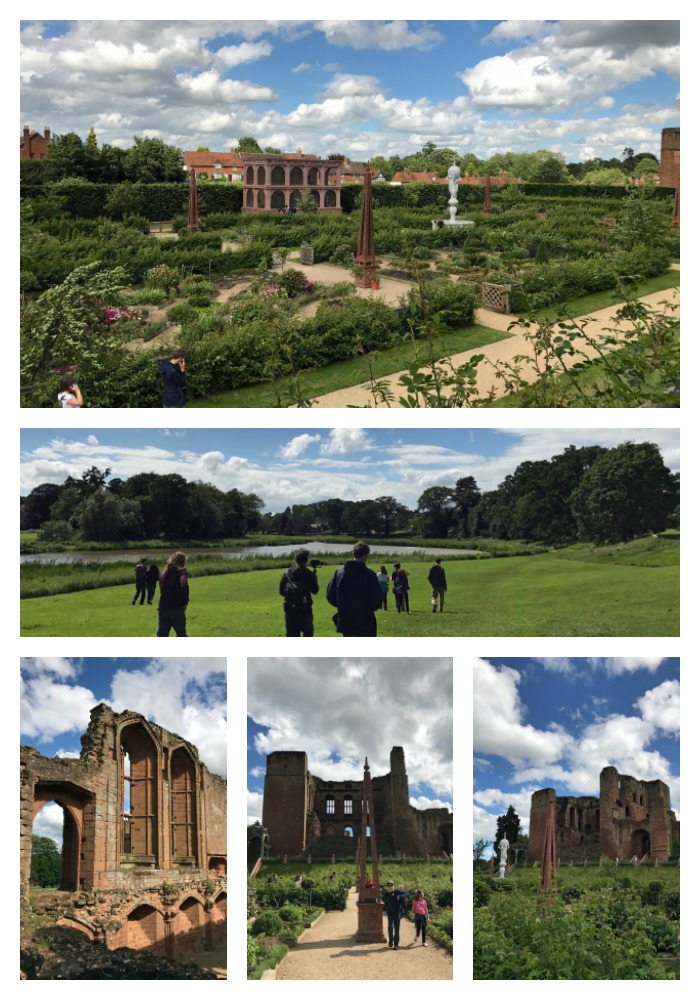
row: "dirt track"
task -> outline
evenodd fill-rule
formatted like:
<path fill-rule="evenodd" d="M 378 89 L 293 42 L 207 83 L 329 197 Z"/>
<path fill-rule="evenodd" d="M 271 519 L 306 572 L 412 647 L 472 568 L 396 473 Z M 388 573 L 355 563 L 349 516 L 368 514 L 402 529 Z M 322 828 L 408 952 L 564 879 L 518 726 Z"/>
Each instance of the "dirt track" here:
<path fill-rule="evenodd" d="M 334 911 L 324 914 L 314 926 L 305 932 L 297 945 L 291 949 L 277 970 L 276 979 L 307 980 L 452 980 L 452 957 L 428 938 L 428 948 L 414 942 L 413 923 L 407 920 L 402 921 L 399 950 L 390 950 L 387 944 L 357 944 L 354 939 L 357 926 L 356 894 L 353 889 L 349 895 L 347 909 L 341 912 Z M 386 933 L 386 917 L 383 926 Z"/>

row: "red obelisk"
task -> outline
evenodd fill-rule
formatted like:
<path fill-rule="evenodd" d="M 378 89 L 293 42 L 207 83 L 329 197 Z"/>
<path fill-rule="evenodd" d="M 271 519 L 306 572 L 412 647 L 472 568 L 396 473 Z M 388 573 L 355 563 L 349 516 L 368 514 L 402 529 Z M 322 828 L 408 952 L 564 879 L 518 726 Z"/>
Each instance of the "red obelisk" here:
<path fill-rule="evenodd" d="M 553 798 L 549 804 L 548 814 L 545 829 L 541 865 L 541 877 L 540 892 L 546 893 L 553 889 L 556 875 L 556 842 L 555 819 L 555 803 Z"/>
<path fill-rule="evenodd" d="M 355 939 L 359 943 L 385 943 L 386 939 L 383 932 L 382 907 L 380 892 L 372 790 L 369 766 L 366 757 L 364 767 L 361 814 L 358 847 L 357 880 L 356 887 L 358 899 L 358 928 Z M 367 839 L 369 835 L 372 873 L 371 880 L 367 875 Z"/>
<path fill-rule="evenodd" d="M 196 181 L 196 174 L 194 168 L 190 172 L 189 196 L 188 207 L 188 219 L 187 228 L 191 231 L 195 232 L 200 230 L 198 214 L 198 203 Z"/>
<path fill-rule="evenodd" d="M 370 164 L 366 164 L 361 206 L 360 225 L 355 263 L 361 269 L 356 278 L 357 287 L 369 288 L 375 275 L 376 262 L 375 255 L 375 242 L 373 218 L 372 183 Z"/>

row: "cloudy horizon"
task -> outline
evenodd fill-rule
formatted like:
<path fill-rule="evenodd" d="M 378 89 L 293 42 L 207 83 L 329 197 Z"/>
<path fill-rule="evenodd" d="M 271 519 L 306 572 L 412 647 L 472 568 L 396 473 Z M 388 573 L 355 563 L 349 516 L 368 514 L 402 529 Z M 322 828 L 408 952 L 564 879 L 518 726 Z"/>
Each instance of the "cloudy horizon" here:
<path fill-rule="evenodd" d="M 679 21 L 596 20 L 412 21 L 401 20 L 205 21 L 29 21 L 21 22 L 21 124 L 40 130 L 48 125 L 54 134 L 75 132 L 84 139 L 93 127 L 99 144 L 131 147 L 134 135 L 159 138 L 182 149 L 229 150 L 245 135 L 288 152 L 299 148 L 322 155 L 341 152 L 354 159 L 412 153 L 430 141 L 485 158 L 502 151 L 525 152 L 544 148 L 563 154 L 566 161 L 619 157 L 626 146 L 659 155 L 661 129 L 679 125 Z"/>

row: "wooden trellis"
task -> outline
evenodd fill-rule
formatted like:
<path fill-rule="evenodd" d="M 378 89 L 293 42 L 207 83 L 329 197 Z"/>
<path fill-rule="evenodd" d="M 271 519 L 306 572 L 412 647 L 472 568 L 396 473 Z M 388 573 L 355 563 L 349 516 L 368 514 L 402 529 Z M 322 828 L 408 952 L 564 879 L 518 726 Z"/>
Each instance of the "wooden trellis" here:
<path fill-rule="evenodd" d="M 510 285 L 497 284 L 486 282 L 481 282 L 481 291 L 482 307 L 494 311 L 509 314 L 510 312 L 509 294 L 511 289 Z"/>
<path fill-rule="evenodd" d="M 314 265 L 314 249 L 312 245 L 302 244 L 300 247 L 300 260 L 302 265 Z"/>

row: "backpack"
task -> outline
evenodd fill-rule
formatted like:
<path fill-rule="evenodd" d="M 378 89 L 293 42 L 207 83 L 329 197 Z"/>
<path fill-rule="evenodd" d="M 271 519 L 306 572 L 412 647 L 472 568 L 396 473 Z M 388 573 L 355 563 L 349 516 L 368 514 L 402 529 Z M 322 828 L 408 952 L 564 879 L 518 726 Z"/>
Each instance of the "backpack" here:
<path fill-rule="evenodd" d="M 311 604 L 310 594 L 307 587 L 301 583 L 292 579 L 288 569 L 286 577 L 286 582 L 284 592 L 284 602 L 287 607 L 294 610 L 300 610 L 308 608 Z"/>

